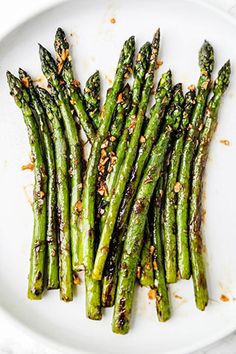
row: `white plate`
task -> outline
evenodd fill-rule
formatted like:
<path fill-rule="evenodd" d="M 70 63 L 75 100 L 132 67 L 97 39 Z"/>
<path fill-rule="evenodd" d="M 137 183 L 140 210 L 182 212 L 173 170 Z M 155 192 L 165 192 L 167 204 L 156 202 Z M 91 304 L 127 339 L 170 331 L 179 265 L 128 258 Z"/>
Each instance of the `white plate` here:
<path fill-rule="evenodd" d="M 236 126 L 235 101 L 236 83 L 234 73 L 234 64 L 236 60 L 236 25 L 232 19 L 216 10 L 198 3 L 182 0 L 113 1 L 109 0 L 91 1 L 74 0 L 63 3 L 34 17 L 15 29 L 0 41 L 0 80 L 1 84 L 0 99 L 0 194 L 1 198 L 0 215 L 0 280 L 1 286 L 0 305 L 13 319 L 58 348 L 66 348 L 66 352 L 75 351 L 97 353 L 188 353 L 214 341 L 236 329 L 236 251 L 236 225 L 235 210 L 236 190 L 235 186 L 236 176 L 235 158 L 236 154 Z M 4 73 L 8 69 L 15 73 L 20 65 L 35 77 L 40 77 L 40 67 L 37 44 L 39 42 L 52 50 L 55 31 L 59 25 L 65 29 L 72 44 L 72 53 L 78 76 L 83 85 L 87 77 L 99 67 L 101 71 L 105 90 L 113 76 L 119 54 L 123 41 L 133 33 L 137 39 L 137 46 L 152 38 L 153 32 L 157 27 L 161 27 L 161 50 L 160 57 L 164 62 L 158 75 L 169 67 L 173 70 L 174 82 L 183 81 L 185 90 L 189 84 L 197 82 L 199 73 L 197 61 L 198 51 L 204 39 L 209 40 L 215 48 L 216 60 L 214 76 L 226 60 L 230 57 L 233 68 L 231 84 L 226 94 L 220 113 L 219 125 L 212 144 L 206 174 L 206 196 L 204 203 L 207 211 L 204 230 L 210 301 L 206 311 L 202 313 L 195 308 L 191 281 L 182 281 L 170 287 L 172 310 L 172 319 L 163 325 L 157 321 L 154 302 L 147 299 L 147 292 L 144 288 L 136 297 L 130 333 L 124 337 L 111 333 L 111 311 L 106 311 L 102 321 L 94 322 L 85 318 L 84 294 L 83 286 L 79 286 L 73 303 L 66 304 L 60 301 L 58 292 L 49 292 L 42 301 L 36 302 L 29 301 L 26 296 L 29 252 L 31 240 L 32 214 L 26 195 L 32 180 L 32 173 L 21 171 L 21 166 L 29 161 L 29 150 L 26 130 L 20 112 L 9 95 Z M 220 143 L 220 139 L 229 139 L 230 147 Z M 222 293 L 229 298 L 228 302 L 219 301 Z M 113 16 L 117 20 L 114 25 L 110 21 Z"/>

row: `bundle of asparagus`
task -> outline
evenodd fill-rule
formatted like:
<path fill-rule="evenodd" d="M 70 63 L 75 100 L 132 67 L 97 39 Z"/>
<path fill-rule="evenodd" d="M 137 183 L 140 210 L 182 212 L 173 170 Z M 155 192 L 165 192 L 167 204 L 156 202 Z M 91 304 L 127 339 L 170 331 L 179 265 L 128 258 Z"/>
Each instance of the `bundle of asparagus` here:
<path fill-rule="evenodd" d="M 161 322 L 170 319 L 170 307 L 168 293 L 168 284 L 176 282 L 178 278 L 189 279 L 192 274 L 196 305 L 200 310 L 204 310 L 208 300 L 207 284 L 202 249 L 201 220 L 201 209 L 202 181 L 210 143 L 217 124 L 218 111 L 222 97 L 229 83 L 230 65 L 229 61 L 221 68 L 212 86 L 211 74 L 214 64 L 214 54 L 212 46 L 205 40 L 199 52 L 200 75 L 196 91 L 192 84 L 184 96 L 181 82 L 172 87 L 172 75 L 170 70 L 162 74 L 154 94 L 154 104 L 148 113 L 148 106 L 154 89 L 154 76 L 157 68 L 160 37 L 159 29 L 154 35 L 152 43 L 146 42 L 138 52 L 134 65 L 135 39 L 131 36 L 123 45 L 112 87 L 107 92 L 104 106 L 100 108 L 100 78 L 98 70 L 89 78 L 83 92 L 74 76 L 68 42 L 63 30 L 58 28 L 55 38 L 56 61 L 47 49 L 40 45 L 39 52 L 43 73 L 48 81 L 49 91 L 34 85 L 30 76 L 23 70 L 19 68 L 19 79 L 7 71 L 7 76 L 10 92 L 22 112 L 27 127 L 34 171 L 34 225 L 28 286 L 28 299 L 41 299 L 45 286 L 49 289 L 60 289 L 61 300 L 73 301 L 73 285 L 80 284 L 79 271 L 85 271 L 86 301 L 87 316 L 94 320 L 102 319 L 102 307 L 114 307 L 112 326 L 114 333 L 128 333 L 136 281 L 151 288 L 155 295 L 157 314 Z M 91 152 L 86 164 L 83 158 L 83 144 L 80 133 L 82 127 L 91 145 Z M 126 81 L 133 72 L 132 88 Z"/>

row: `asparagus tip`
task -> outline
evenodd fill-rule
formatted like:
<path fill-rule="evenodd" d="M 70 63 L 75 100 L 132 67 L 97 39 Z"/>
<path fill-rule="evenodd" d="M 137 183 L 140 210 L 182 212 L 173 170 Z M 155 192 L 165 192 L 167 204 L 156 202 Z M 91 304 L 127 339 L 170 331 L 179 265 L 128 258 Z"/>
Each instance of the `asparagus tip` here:
<path fill-rule="evenodd" d="M 214 50 L 211 44 L 210 44 L 206 39 L 200 49 L 199 54 L 199 64 L 201 72 L 206 73 L 209 75 L 210 75 L 213 70 L 214 64 Z"/>

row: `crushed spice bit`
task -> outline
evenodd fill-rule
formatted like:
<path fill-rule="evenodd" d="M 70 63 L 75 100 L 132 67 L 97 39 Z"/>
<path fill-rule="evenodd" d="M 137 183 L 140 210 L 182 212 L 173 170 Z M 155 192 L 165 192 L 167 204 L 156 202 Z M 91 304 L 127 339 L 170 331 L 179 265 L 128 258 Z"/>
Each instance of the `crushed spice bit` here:
<path fill-rule="evenodd" d="M 181 190 L 182 186 L 180 182 L 176 182 L 176 183 L 174 187 L 174 192 L 177 193 Z"/>
<path fill-rule="evenodd" d="M 111 173 L 113 170 L 113 166 L 112 165 L 108 167 L 108 173 Z"/>
<path fill-rule="evenodd" d="M 191 91 L 195 91 L 195 85 L 191 84 L 193 85 L 190 85 L 186 88 Z"/>
<path fill-rule="evenodd" d="M 174 296 L 176 299 L 183 300 L 183 297 L 177 294 L 174 294 Z"/>
<path fill-rule="evenodd" d="M 163 61 L 161 60 L 157 60 L 157 66 L 156 64 L 157 69 L 161 66 L 163 65 Z"/>
<path fill-rule="evenodd" d="M 57 54 L 58 62 L 57 68 L 58 70 L 58 74 L 60 74 L 63 68 L 65 62 L 69 55 L 69 50 L 64 48 L 63 47 L 61 55 Z"/>
<path fill-rule="evenodd" d="M 76 103 L 76 101 L 72 99 L 71 98 L 70 103 L 73 105 L 77 104 Z"/>
<path fill-rule="evenodd" d="M 41 191 L 39 192 L 39 196 L 42 200 L 45 196 L 45 192 Z"/>
<path fill-rule="evenodd" d="M 80 281 L 81 282 L 79 277 L 77 273 L 74 273 L 73 276 L 73 284 L 76 285 L 80 285 Z"/>
<path fill-rule="evenodd" d="M 97 191 L 101 196 L 106 196 L 108 195 L 107 188 L 105 182 L 101 182 L 99 187 Z"/>
<path fill-rule="evenodd" d="M 153 262 L 153 269 L 156 270 L 158 269 L 157 263 L 155 259 Z"/>
<path fill-rule="evenodd" d="M 76 87 L 78 87 L 76 88 L 80 87 L 80 81 L 78 80 L 72 80 L 72 84 Z M 85 89 L 86 89 L 86 88 L 85 87 Z M 91 90 L 90 89 L 90 91 L 91 91 Z M 87 92 L 87 91 L 86 90 L 86 92 Z"/>
<path fill-rule="evenodd" d="M 144 136 L 141 136 L 140 139 L 140 143 L 145 143 L 146 139 Z"/>
<path fill-rule="evenodd" d="M 108 139 L 112 142 L 116 141 L 117 138 L 114 136 L 112 136 Z"/>
<path fill-rule="evenodd" d="M 210 83 L 210 80 L 205 80 L 207 81 L 203 82 L 202 87 L 202 89 L 206 90 L 208 87 Z"/>
<path fill-rule="evenodd" d="M 150 301 L 151 300 L 155 299 L 156 294 L 156 290 L 154 289 L 150 289 L 148 293 L 148 297 Z"/>
<path fill-rule="evenodd" d="M 207 209 L 203 208 L 201 214 L 201 219 L 204 224 L 206 220 L 206 210 Z"/>
<path fill-rule="evenodd" d="M 151 256 L 154 252 L 155 248 L 152 244 L 149 249 Z"/>
<path fill-rule="evenodd" d="M 139 266 L 137 267 L 136 276 L 139 280 L 141 276 L 141 267 Z"/>
<path fill-rule="evenodd" d="M 226 295 L 222 294 L 220 297 L 220 300 L 223 302 L 228 302 L 229 300 L 229 299 Z"/>
<path fill-rule="evenodd" d="M 101 149 L 101 157 L 104 158 L 107 156 L 107 153 L 105 149 Z"/>
<path fill-rule="evenodd" d="M 114 17 L 110 19 L 111 24 L 115 24 L 116 23 L 116 19 Z"/>
<path fill-rule="evenodd" d="M 34 169 L 34 164 L 33 163 L 29 163 L 25 165 L 22 165 L 21 170 L 23 171 L 28 170 L 33 171 Z"/>
<path fill-rule="evenodd" d="M 225 139 L 221 139 L 223 140 L 220 140 L 220 143 L 226 145 L 224 146 L 229 146 L 230 144 L 229 140 Z"/>
<path fill-rule="evenodd" d="M 29 78 L 27 77 L 25 77 L 21 79 L 21 82 L 25 88 L 29 88 Z"/>
<path fill-rule="evenodd" d="M 203 123 L 201 123 L 198 129 L 200 131 L 202 131 L 203 127 Z"/>
<path fill-rule="evenodd" d="M 82 203 L 80 199 L 79 202 L 78 200 L 75 206 L 75 208 L 77 212 L 81 212 L 82 210 Z"/>
<path fill-rule="evenodd" d="M 117 103 L 122 103 L 123 101 L 123 95 L 121 92 L 118 96 L 117 101 Z"/>
<path fill-rule="evenodd" d="M 107 148 L 109 143 L 108 140 L 105 140 L 101 146 L 101 149 L 106 149 Z"/>

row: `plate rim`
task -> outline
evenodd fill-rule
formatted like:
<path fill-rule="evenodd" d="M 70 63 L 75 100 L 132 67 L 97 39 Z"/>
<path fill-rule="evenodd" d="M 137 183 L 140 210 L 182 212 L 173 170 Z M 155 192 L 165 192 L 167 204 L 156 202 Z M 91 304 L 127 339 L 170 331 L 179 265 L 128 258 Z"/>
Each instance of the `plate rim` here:
<path fill-rule="evenodd" d="M 61 343 L 57 344 L 54 340 L 47 336 L 37 332 L 29 327 L 26 323 L 22 322 L 19 318 L 14 316 L 11 312 L 0 305 L 0 312 L 14 328 L 24 335 L 36 341 L 40 339 L 42 344 L 49 347 L 55 351 L 62 350 L 66 353 L 71 354 L 75 353 L 82 354 L 98 354 L 93 351 L 73 348 Z M 233 333 L 236 329 L 236 317 L 235 321 L 226 327 L 224 326 L 223 330 L 214 334 L 206 339 L 201 341 L 198 345 L 194 344 L 186 347 L 181 350 L 169 351 L 165 354 L 189 354 L 202 349 L 219 341 Z M 71 0 L 60 0 L 56 2 L 45 4 L 43 8 L 32 11 L 23 18 L 17 21 L 0 35 L 0 47 L 2 42 L 6 40 L 8 36 L 11 36 L 14 31 L 19 27 L 24 26 L 28 22 L 47 12 L 56 8 Z M 235 16 L 211 3 L 207 3 L 203 0 L 181 0 L 185 2 L 196 4 L 213 12 L 219 15 L 231 23 L 236 27 L 236 20 Z M 115 2 L 119 0 L 111 0 Z"/>

